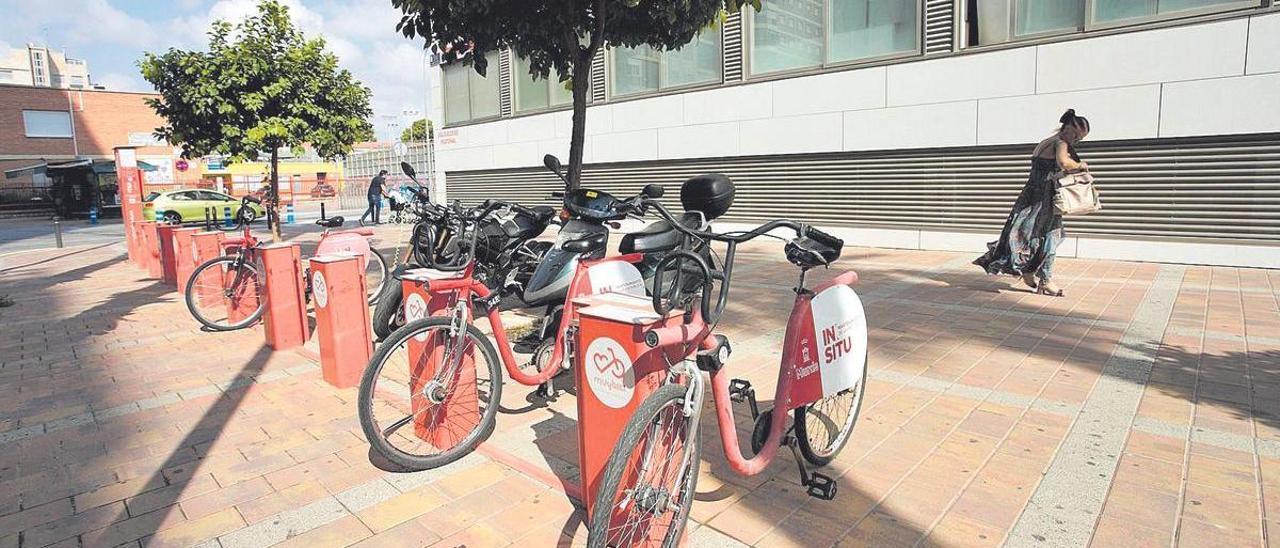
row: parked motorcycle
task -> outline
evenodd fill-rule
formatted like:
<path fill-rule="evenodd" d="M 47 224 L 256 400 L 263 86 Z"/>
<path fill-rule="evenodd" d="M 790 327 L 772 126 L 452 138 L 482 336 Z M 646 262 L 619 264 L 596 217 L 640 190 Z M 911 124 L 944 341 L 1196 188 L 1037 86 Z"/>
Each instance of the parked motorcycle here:
<path fill-rule="evenodd" d="M 499 212 L 483 221 L 477 228 L 474 256 L 476 263 L 475 277 L 491 289 L 504 295 L 522 295 L 537 265 L 553 245 L 549 242 L 535 240 L 555 221 L 555 209 L 544 205 L 530 208 L 509 202 L 499 202 Z M 461 205 L 457 201 L 451 206 L 439 206 L 430 202 L 425 192 L 419 192 L 415 203 L 419 218 L 413 229 L 410 243 L 412 264 L 402 266 L 393 272 L 393 283 L 385 284 L 372 318 L 375 334 L 381 339 L 404 323 L 402 305 L 403 291 L 398 279 L 408 269 L 449 263 L 459 250 L 459 245 L 469 245 L 469 235 L 462 234 Z M 415 169 L 407 163 L 401 163 L 402 171 L 418 186 Z"/>

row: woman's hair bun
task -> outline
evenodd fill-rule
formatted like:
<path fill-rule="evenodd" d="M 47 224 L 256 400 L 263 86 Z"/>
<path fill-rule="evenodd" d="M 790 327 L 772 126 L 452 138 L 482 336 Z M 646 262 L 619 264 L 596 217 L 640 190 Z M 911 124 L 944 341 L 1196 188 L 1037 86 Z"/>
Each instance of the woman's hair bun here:
<path fill-rule="evenodd" d="M 1059 122 L 1063 124 L 1068 124 L 1076 119 L 1076 115 L 1074 109 L 1068 109 L 1060 118 Z"/>

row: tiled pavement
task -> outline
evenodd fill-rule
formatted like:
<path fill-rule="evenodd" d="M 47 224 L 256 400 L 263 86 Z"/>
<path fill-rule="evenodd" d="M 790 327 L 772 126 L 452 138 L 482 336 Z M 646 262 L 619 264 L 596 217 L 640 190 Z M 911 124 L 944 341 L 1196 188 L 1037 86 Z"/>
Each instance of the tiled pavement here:
<path fill-rule="evenodd" d="M 839 497 L 829 503 L 804 496 L 787 452 L 758 477 L 736 477 L 724 462 L 714 421 L 704 422 L 702 468 L 689 543 L 696 546 L 938 545 L 1096 546 L 1280 546 L 1280 272 L 1062 259 L 1057 263 L 1066 298 L 1035 296 L 980 272 L 962 254 L 849 249 L 840 265 L 858 270 L 871 327 L 871 384 L 853 439 L 826 473 L 840 478 Z M 218 334 L 199 332 L 175 294 L 123 260 L 120 247 L 111 245 L 0 256 L 0 291 L 18 302 L 0 310 L 0 548 L 41 546 L 190 545 L 214 546 L 337 545 L 543 546 L 584 542 L 581 513 L 560 485 L 577 481 L 573 396 L 545 404 L 508 382 L 497 431 L 478 453 L 440 470 L 411 474 L 384 471 L 374 465 L 354 417 L 354 390 L 336 390 L 321 382 L 316 365 L 302 353 L 266 350 L 260 329 Z M 732 305 L 723 325 L 736 349 L 728 367 L 770 399 L 794 271 L 771 244 L 740 252 Z M 748 430 L 746 410 L 738 409 L 739 432 Z"/>

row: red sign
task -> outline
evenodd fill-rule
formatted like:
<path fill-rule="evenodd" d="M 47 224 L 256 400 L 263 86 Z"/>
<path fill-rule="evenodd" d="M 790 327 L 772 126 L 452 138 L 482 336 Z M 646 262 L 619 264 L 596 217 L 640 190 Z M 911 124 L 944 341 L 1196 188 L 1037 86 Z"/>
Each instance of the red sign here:
<path fill-rule="evenodd" d="M 185 172 L 189 167 L 187 160 L 183 159 L 178 159 L 175 163 L 175 168 L 179 171 Z"/>

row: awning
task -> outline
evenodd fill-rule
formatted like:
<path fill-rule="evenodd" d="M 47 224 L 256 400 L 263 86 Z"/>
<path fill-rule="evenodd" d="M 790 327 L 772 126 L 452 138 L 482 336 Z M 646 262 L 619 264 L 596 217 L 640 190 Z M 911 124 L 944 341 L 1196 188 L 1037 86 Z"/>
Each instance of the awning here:
<path fill-rule="evenodd" d="M 111 160 L 78 159 L 69 161 L 57 162 L 43 162 L 29 166 L 4 171 L 6 178 L 11 179 L 30 174 L 41 174 L 58 170 L 90 167 L 95 174 L 112 173 L 116 171 L 115 161 Z M 155 166 L 138 160 L 137 165 L 141 170 L 150 172 L 158 170 Z"/>

